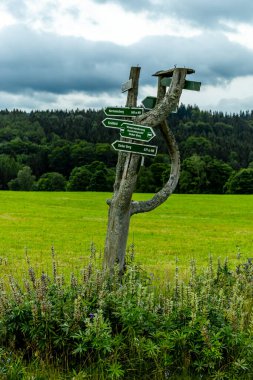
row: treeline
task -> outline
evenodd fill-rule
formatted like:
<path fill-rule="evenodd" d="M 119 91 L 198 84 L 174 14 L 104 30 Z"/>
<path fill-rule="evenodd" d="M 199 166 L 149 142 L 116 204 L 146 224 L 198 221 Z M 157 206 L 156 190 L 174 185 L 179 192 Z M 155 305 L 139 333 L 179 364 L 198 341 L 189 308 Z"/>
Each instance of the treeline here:
<path fill-rule="evenodd" d="M 105 117 L 103 110 L 47 111 L 33 111 L 29 113 L 17 110 L 9 111 L 4 109 L 0 113 L 0 190 L 27 190 L 50 191 L 58 190 L 83 191 L 112 191 L 117 159 L 117 154 L 111 146 L 112 142 L 119 138 L 119 130 L 102 127 L 102 121 Z M 253 193 L 253 111 L 233 115 L 215 112 L 202 111 L 196 106 L 187 106 L 181 105 L 176 114 L 171 114 L 168 119 L 170 126 L 174 133 L 179 146 L 182 164 L 180 180 L 176 192 L 187 193 Z M 162 138 L 157 131 L 157 137 L 149 144 L 158 146 L 159 154 L 154 158 L 145 157 L 144 163 L 141 167 L 137 185 L 137 192 L 155 192 L 168 180 L 170 168 L 170 161 Z"/>

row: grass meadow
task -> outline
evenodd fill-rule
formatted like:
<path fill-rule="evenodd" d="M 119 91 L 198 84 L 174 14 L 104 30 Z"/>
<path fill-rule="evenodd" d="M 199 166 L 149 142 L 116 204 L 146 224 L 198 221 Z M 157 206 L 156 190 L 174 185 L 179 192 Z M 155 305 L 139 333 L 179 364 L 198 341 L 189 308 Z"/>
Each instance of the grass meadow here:
<path fill-rule="evenodd" d="M 135 260 L 143 265 L 150 272 L 158 273 L 162 276 L 173 274 L 176 265 L 180 266 L 181 275 L 185 275 L 190 262 L 194 258 L 198 267 L 205 266 L 208 261 L 210 254 L 215 262 L 219 258 L 223 259 L 228 258 L 230 263 L 234 264 L 240 257 L 244 262 L 249 257 L 253 257 L 253 196 L 223 195 L 184 195 L 174 194 L 164 204 L 152 212 L 132 216 L 129 237 L 129 246 L 134 242 L 135 250 Z M 91 242 L 95 244 L 97 252 L 103 253 L 103 248 L 106 232 L 108 207 L 105 200 L 111 197 L 111 193 L 81 192 L 57 192 L 53 193 L 39 192 L 8 192 L 0 191 L 0 275 L 23 273 L 26 269 L 25 251 L 34 266 L 46 270 L 51 266 L 51 246 L 55 249 L 58 265 L 63 273 L 78 272 L 80 268 L 88 263 Z M 140 200 L 148 199 L 150 194 L 135 194 L 133 199 Z"/>
<path fill-rule="evenodd" d="M 4 380 L 13 379 L 38 380 L 79 380 L 83 379 L 102 380 L 118 379 L 133 380 L 149 380 L 198 380 L 203 379 L 222 380 L 249 380 L 253 378 L 253 262 L 247 258 L 252 257 L 253 205 L 253 196 L 175 195 L 155 211 L 133 216 L 129 236 L 129 246 L 134 245 L 135 261 L 129 261 L 124 275 L 120 277 L 115 267 L 114 276 L 104 272 L 97 257 L 102 256 L 107 224 L 107 209 L 106 200 L 111 195 L 107 193 L 72 193 L 0 192 L 1 203 L 0 214 L 0 378 Z M 148 194 L 136 194 L 135 199 L 148 199 Z"/>

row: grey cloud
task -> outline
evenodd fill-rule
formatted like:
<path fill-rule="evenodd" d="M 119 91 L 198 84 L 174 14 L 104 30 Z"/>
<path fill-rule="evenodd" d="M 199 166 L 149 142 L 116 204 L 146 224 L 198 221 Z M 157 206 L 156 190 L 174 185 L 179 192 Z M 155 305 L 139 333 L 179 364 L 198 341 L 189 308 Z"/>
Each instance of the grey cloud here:
<path fill-rule="evenodd" d="M 251 0 L 239 0 L 241 1 L 233 0 L 213 0 L 208 2 L 201 0 L 191 0 L 193 1 L 183 0 L 180 1 L 176 0 L 171 0 L 167 2 L 162 1 L 163 5 L 161 7 L 162 12 L 168 11 L 178 17 L 206 27 L 215 25 L 217 27 L 221 19 L 229 20 L 237 22 L 248 22 L 252 21 L 253 17 L 253 4 Z"/>
<path fill-rule="evenodd" d="M 48 91 L 58 93 L 64 93 L 75 90 L 78 91 L 101 91 L 106 88 L 114 87 L 119 79 L 122 64 L 118 58 L 120 55 L 123 59 L 126 53 L 122 47 L 109 43 L 94 42 L 86 41 L 80 38 L 70 37 L 62 37 L 51 34 L 40 34 L 21 26 L 17 26 L 6 28 L 6 30 L 0 32 L 0 47 L 2 53 L 0 59 L 0 76 L 1 90 L 7 91 L 18 92 L 26 88 L 32 89 L 36 91 Z"/>
<path fill-rule="evenodd" d="M 228 20 L 236 22 L 244 22 L 249 23 L 253 21 L 253 4 L 252 0 L 214 0 L 210 1 L 198 0 L 159 0 L 155 1 L 149 0 L 92 0 L 98 4 L 107 4 L 112 3 L 117 4 L 123 8 L 134 13 L 145 11 L 151 19 L 158 18 L 156 19 L 172 17 L 182 20 L 190 24 L 207 29 L 218 28 L 226 28 L 226 26 L 220 24 L 220 20 Z M 1 4 L 21 22 L 25 20 L 27 16 L 27 8 L 25 0 L 1 0 Z M 57 9 L 57 2 L 53 0 L 48 1 L 45 6 L 42 17 L 45 19 L 50 18 L 53 9 Z M 78 16 L 78 10 L 74 5 L 68 9 L 74 18 Z"/>
<path fill-rule="evenodd" d="M 249 75 L 253 75 L 253 52 L 245 48 L 238 44 L 229 41 L 226 37 L 219 34 L 210 32 L 192 38 L 170 37 L 153 37 L 145 38 L 138 46 L 138 54 L 144 66 L 148 65 L 154 71 L 168 68 L 168 62 L 172 68 L 174 64 L 178 67 L 189 67 L 196 70 L 196 74 L 204 84 L 217 84 L 223 81 L 229 81 L 235 77 Z"/>
<path fill-rule="evenodd" d="M 151 17 L 163 17 L 172 16 L 177 18 L 186 20 L 193 24 L 208 28 L 212 27 L 215 25 L 221 27 L 219 23 L 221 19 L 231 20 L 237 22 L 249 22 L 253 20 L 253 2 L 250 0 L 214 0 L 210 1 L 198 0 L 161 0 L 155 3 L 150 0 L 141 0 L 137 1 L 133 0 L 128 1 L 124 0 L 93 0 L 98 3 L 115 3 L 120 5 L 124 8 L 133 12 L 141 11 L 145 11 L 149 13 Z"/>
<path fill-rule="evenodd" d="M 150 0 L 137 0 L 139 1 L 133 0 L 94 0 L 95 3 L 103 4 L 110 3 L 114 3 L 119 5 L 126 9 L 130 10 L 133 12 L 141 10 L 147 10 L 151 4 Z"/>
<path fill-rule="evenodd" d="M 140 85 L 155 84 L 155 78 L 151 76 L 155 71 L 172 67 L 176 65 L 190 67 L 196 70 L 193 80 L 199 80 L 204 84 L 216 84 L 223 81 L 228 81 L 235 77 L 253 74 L 253 52 L 215 33 L 208 33 L 192 38 L 166 37 L 147 37 L 141 41 L 130 46 L 121 46 L 107 42 L 94 42 L 85 40 L 81 38 L 59 36 L 52 34 L 41 34 L 21 26 L 13 26 L 0 31 L 0 90 L 15 93 L 21 93 L 28 90 L 49 92 L 57 94 L 65 94 L 74 91 L 80 91 L 92 93 L 111 92 L 118 90 L 122 82 L 128 79 L 130 66 L 139 64 L 142 68 Z"/>
<path fill-rule="evenodd" d="M 11 14 L 18 20 L 22 23 L 26 22 L 30 17 L 27 4 L 29 2 L 26 0 L 1 0 L 1 5 Z M 57 3 L 53 0 L 48 0 L 43 9 L 43 13 L 40 14 L 41 19 L 45 22 L 50 22 L 52 19 L 52 10 L 57 10 Z"/>

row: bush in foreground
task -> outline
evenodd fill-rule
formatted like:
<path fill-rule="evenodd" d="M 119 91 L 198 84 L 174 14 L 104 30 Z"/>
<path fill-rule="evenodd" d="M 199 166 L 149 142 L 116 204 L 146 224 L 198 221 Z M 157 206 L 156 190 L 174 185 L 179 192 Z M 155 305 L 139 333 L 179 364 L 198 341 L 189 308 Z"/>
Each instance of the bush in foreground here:
<path fill-rule="evenodd" d="M 226 262 L 214 268 L 211 259 L 207 269 L 200 274 L 196 274 L 195 263 L 191 264 L 189 281 L 179 281 L 177 270 L 174 281 L 159 286 L 139 267 L 130 262 L 123 277 L 119 277 L 117 271 L 111 277 L 99 270 L 92 260 L 79 277 L 72 274 L 68 284 L 58 271 L 53 254 L 53 270 L 50 276 L 43 272 L 38 275 L 28 261 L 28 273 L 22 284 L 17 282 L 10 276 L 8 284 L 2 284 L 0 300 L 0 377 L 4 379 L 14 378 L 35 379 L 53 378 L 62 379 L 149 379 L 201 378 L 224 379 L 251 379 L 253 375 L 253 286 L 253 266 L 251 260 L 232 271 Z M 49 368 L 53 368 L 58 376 L 48 375 Z"/>

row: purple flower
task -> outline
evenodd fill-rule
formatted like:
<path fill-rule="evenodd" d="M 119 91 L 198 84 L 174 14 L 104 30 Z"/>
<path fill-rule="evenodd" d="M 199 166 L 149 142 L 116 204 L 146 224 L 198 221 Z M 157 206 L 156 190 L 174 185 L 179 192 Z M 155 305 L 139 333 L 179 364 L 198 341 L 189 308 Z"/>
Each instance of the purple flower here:
<path fill-rule="evenodd" d="M 90 319 L 93 319 L 95 315 L 92 313 L 89 314 Z"/>

